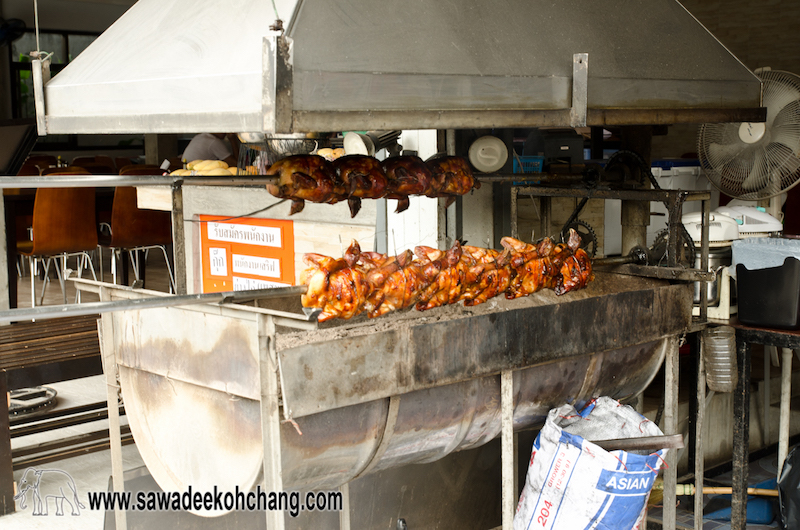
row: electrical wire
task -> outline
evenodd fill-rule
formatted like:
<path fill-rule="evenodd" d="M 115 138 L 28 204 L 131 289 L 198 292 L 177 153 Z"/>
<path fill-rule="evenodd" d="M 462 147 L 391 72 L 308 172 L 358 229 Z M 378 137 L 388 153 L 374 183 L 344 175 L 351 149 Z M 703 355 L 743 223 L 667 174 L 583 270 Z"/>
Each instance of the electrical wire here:
<path fill-rule="evenodd" d="M 221 219 L 207 220 L 185 219 L 184 218 L 184 222 L 202 223 L 215 222 L 224 222 L 243 218 L 252 216 L 266 211 L 272 208 L 280 205 L 286 202 L 289 199 L 283 199 L 278 202 L 261 209 L 248 213 L 236 216 Z"/>

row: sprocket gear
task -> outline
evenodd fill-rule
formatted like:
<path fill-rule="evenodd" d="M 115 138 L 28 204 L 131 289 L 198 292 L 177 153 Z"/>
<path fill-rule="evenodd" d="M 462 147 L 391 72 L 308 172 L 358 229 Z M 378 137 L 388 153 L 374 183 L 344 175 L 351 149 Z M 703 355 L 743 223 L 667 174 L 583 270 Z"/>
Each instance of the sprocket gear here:
<path fill-rule="evenodd" d="M 679 254 L 677 261 L 678 265 L 685 268 L 694 268 L 696 252 L 694 243 L 691 237 L 682 224 L 680 228 L 678 235 L 680 239 Z M 668 262 L 668 249 L 669 229 L 664 229 L 657 234 L 652 246 L 650 248 L 650 257 L 649 262 L 654 265 L 662 266 L 666 266 Z"/>
<path fill-rule="evenodd" d="M 576 220 L 562 228 L 561 235 L 562 242 L 566 242 L 568 238 L 569 230 L 571 228 L 577 232 L 581 239 L 580 248 L 587 252 L 588 256 L 593 258 L 597 252 L 598 240 L 596 234 L 589 224 L 581 220 Z"/>

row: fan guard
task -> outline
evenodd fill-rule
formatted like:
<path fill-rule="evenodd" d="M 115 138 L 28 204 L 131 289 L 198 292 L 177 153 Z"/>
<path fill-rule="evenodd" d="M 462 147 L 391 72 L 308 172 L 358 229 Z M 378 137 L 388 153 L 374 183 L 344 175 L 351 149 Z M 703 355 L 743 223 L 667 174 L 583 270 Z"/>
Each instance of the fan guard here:
<path fill-rule="evenodd" d="M 702 168 L 713 185 L 726 195 L 744 200 L 768 199 L 788 190 L 798 182 L 800 165 L 800 76 L 789 72 L 766 69 L 757 73 L 763 82 L 763 104 L 767 109 L 766 123 L 714 123 L 701 125 L 698 136 L 698 154 Z"/>

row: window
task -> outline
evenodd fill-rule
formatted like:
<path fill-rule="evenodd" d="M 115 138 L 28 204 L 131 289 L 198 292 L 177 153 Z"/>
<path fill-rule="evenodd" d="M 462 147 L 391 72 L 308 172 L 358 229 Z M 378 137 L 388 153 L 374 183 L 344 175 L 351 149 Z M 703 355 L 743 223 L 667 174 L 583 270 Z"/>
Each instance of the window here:
<path fill-rule="evenodd" d="M 27 31 L 9 47 L 11 70 L 12 98 L 12 112 L 14 118 L 35 118 L 34 93 L 32 79 L 30 52 L 37 49 L 35 33 L 32 29 Z M 51 75 L 55 75 L 73 60 L 97 38 L 98 34 L 70 32 L 40 31 L 39 44 L 41 51 L 54 54 L 51 58 Z M 105 137 L 86 135 L 79 137 L 75 135 L 47 135 L 38 139 L 37 150 L 74 149 L 105 147 L 143 147 L 143 135 L 109 135 Z"/>

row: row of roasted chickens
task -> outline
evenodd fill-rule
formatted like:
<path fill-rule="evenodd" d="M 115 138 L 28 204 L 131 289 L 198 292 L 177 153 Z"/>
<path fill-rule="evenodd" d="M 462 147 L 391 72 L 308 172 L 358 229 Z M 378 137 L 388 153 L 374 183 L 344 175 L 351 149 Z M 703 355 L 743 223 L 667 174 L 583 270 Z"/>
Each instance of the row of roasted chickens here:
<path fill-rule="evenodd" d="M 303 259 L 309 267 L 301 274 L 301 282 L 309 287 L 302 299 L 303 306 L 323 310 L 317 319 L 322 322 L 336 317 L 347 319 L 364 312 L 372 318 L 397 310 L 414 306 L 421 311 L 461 301 L 467 306 L 474 306 L 502 293 L 509 299 L 526 296 L 545 288 L 552 289 L 559 295 L 585 287 L 593 278 L 591 260 L 580 246 L 580 237 L 574 230 L 570 230 L 568 242 L 556 244 L 552 239 L 546 238 L 534 245 L 509 237 L 502 238 L 503 251 L 456 244 L 446 252 L 421 245 L 396 256 L 362 251 L 355 240 L 340 259 L 316 254 L 306 254 Z"/>
<path fill-rule="evenodd" d="M 278 176 L 278 183 L 266 186 L 271 194 L 279 198 L 292 200 L 291 214 L 302 211 L 305 201 L 320 203 L 334 203 L 347 200 L 352 218 L 360 211 L 362 199 L 392 198 L 398 200 L 396 212 L 402 212 L 409 207 L 409 196 L 416 195 L 448 198 L 448 206 L 460 195 L 468 193 L 471 189 L 480 187 L 480 183 L 474 178 L 468 162 L 463 157 L 440 156 L 424 161 L 416 156 L 396 156 L 380 161 L 375 158 L 363 155 L 349 155 L 338 158 L 332 162 L 319 155 L 293 155 L 275 162 L 265 173 L 269 176 Z"/>

